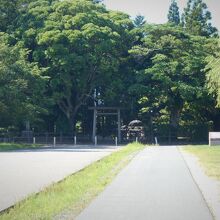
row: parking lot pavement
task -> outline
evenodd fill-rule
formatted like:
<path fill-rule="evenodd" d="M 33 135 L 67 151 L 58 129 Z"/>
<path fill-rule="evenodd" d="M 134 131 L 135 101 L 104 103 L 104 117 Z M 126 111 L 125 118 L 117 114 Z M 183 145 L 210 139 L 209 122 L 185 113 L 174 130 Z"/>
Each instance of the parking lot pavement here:
<path fill-rule="evenodd" d="M 13 205 L 17 202 L 23 199 L 30 194 L 35 193 L 40 191 L 52 183 L 57 182 L 87 166 L 93 162 L 98 160 L 108 155 L 117 150 L 114 146 L 98 146 L 94 147 L 89 145 L 85 146 L 71 146 L 63 145 L 55 148 L 47 147 L 34 150 L 22 150 L 16 151 L 0 152 L 0 211 L 5 209 Z"/>

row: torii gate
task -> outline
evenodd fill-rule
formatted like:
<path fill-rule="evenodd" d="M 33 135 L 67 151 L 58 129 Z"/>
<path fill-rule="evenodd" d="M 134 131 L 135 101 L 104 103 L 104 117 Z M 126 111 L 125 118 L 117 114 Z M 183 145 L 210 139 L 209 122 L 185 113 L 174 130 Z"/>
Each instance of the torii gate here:
<path fill-rule="evenodd" d="M 97 106 L 93 107 L 89 107 L 89 110 L 93 110 L 94 111 L 93 118 L 93 130 L 92 137 L 93 141 L 95 141 L 96 133 L 97 116 L 100 116 L 117 115 L 118 135 L 118 142 L 121 143 L 121 116 L 120 118 L 121 112 L 120 114 L 121 108 L 119 107 L 106 107 Z"/>

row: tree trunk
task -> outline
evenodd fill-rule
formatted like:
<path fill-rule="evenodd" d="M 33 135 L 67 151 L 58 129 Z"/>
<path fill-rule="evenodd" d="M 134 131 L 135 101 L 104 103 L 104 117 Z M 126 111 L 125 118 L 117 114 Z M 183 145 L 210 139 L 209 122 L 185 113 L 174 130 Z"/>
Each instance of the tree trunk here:
<path fill-rule="evenodd" d="M 76 106 L 73 108 L 72 102 L 71 104 L 70 101 L 63 101 L 59 103 L 59 106 L 61 110 L 62 110 L 66 117 L 68 121 L 69 129 L 69 130 L 73 136 L 76 135 L 76 118 L 79 107 L 80 109 L 81 103 L 80 103 Z"/>
<path fill-rule="evenodd" d="M 76 119 L 77 113 L 79 109 L 87 100 L 90 96 L 92 92 L 92 86 L 87 93 L 84 93 L 80 95 L 82 96 L 77 96 L 75 101 L 73 103 L 71 97 L 66 97 L 66 99 L 61 100 L 58 104 L 60 108 L 66 116 L 68 120 L 69 128 L 71 132 L 72 135 L 76 135 Z"/>
<path fill-rule="evenodd" d="M 173 109 L 171 110 L 170 121 L 170 126 L 169 137 L 170 135 L 169 140 L 171 141 L 175 141 L 177 140 L 177 136 L 178 132 L 179 122 L 181 110 L 179 109 Z"/>
<path fill-rule="evenodd" d="M 73 113 L 69 115 L 70 116 L 66 118 L 68 118 L 69 129 L 71 134 L 71 136 L 75 136 L 76 134 L 76 115 L 77 114 Z"/>

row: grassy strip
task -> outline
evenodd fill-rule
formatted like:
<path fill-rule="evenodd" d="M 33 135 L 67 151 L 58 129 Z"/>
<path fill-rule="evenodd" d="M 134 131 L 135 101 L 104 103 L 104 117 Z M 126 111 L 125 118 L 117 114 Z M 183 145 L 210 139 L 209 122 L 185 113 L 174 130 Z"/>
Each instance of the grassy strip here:
<path fill-rule="evenodd" d="M 33 145 L 35 144 L 23 144 L 7 143 L 0 143 L 0 151 L 16 150 L 23 149 L 27 149 L 40 147 L 42 145 L 37 144 Z"/>
<path fill-rule="evenodd" d="M 115 152 L 99 161 L 92 164 L 81 171 L 70 176 L 60 182 L 49 187 L 43 191 L 35 195 L 30 196 L 25 200 L 19 203 L 14 207 L 5 212 L 1 213 L 0 218 L 2 220 L 12 220 L 16 219 L 23 220 L 32 219 L 30 220 L 39 219 L 73 219 L 78 213 L 84 209 L 87 204 L 105 188 L 107 184 L 109 184 L 116 175 L 132 158 L 138 151 L 144 149 L 143 145 L 137 143 L 133 143 Z M 64 218 L 67 214 L 69 218 Z"/>
<path fill-rule="evenodd" d="M 204 167 L 206 174 L 212 177 L 216 178 L 220 180 L 220 146 L 213 147 L 205 146 L 190 146 L 182 149 L 193 154 L 198 157 L 201 164 Z"/>

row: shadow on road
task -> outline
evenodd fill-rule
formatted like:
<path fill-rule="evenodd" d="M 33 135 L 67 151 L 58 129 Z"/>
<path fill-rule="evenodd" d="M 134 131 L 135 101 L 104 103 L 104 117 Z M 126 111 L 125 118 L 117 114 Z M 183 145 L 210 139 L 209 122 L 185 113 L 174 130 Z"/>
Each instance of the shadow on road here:
<path fill-rule="evenodd" d="M 31 153 L 38 152 L 101 152 L 103 151 L 108 152 L 112 152 L 112 151 L 122 147 L 124 146 L 120 146 L 98 145 L 97 146 L 91 145 L 57 145 L 56 147 L 50 146 L 46 145 L 48 146 L 39 147 L 39 148 L 22 149 L 14 150 L 0 151 L 0 153 L 15 153 L 33 152 Z"/>

